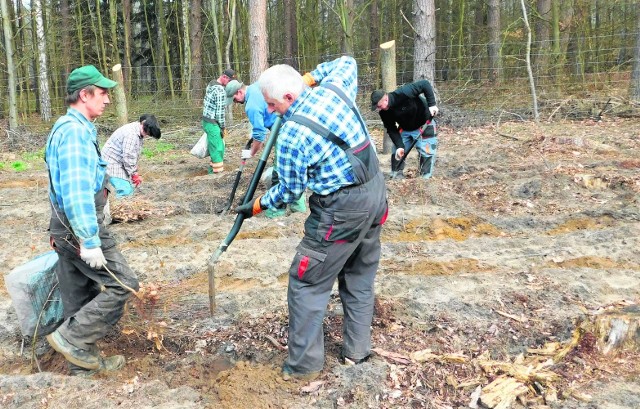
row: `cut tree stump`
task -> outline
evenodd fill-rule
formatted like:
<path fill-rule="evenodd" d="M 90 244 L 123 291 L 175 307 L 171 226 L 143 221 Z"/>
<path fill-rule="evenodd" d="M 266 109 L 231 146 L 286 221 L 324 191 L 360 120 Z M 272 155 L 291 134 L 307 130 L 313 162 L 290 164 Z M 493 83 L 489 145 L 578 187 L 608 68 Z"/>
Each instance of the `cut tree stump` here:
<path fill-rule="evenodd" d="M 483 388 L 480 398 L 480 402 L 490 408 L 497 409 L 506 409 L 510 407 L 520 395 L 526 394 L 529 390 L 527 386 L 513 378 L 509 377 L 499 377 Z"/>

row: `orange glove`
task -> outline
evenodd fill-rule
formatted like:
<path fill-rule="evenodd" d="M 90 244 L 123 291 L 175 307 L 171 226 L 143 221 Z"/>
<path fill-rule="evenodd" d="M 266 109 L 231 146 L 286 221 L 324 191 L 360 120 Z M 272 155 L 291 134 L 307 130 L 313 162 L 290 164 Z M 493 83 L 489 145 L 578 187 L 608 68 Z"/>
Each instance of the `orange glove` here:
<path fill-rule="evenodd" d="M 260 202 L 262 196 L 257 197 L 252 204 L 251 202 L 236 207 L 235 209 L 236 213 L 241 214 L 247 219 L 260 213 L 267 207 L 263 208 Z"/>
<path fill-rule="evenodd" d="M 310 87 L 317 85 L 317 83 L 313 77 L 310 73 L 306 73 L 302 76 L 303 82 Z"/>

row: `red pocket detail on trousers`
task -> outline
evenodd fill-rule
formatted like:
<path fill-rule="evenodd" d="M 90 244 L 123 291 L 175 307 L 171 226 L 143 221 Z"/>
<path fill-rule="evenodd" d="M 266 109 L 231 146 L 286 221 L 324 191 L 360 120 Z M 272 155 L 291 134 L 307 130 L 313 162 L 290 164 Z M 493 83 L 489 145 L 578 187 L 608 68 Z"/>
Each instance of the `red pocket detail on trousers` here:
<path fill-rule="evenodd" d="M 309 256 L 304 256 L 300 261 L 298 268 L 298 279 L 302 279 L 308 267 L 309 260 Z"/>
<path fill-rule="evenodd" d="M 324 239 L 327 241 L 328 241 L 330 237 L 333 230 L 334 225 L 331 225 L 326 234 Z"/>
<path fill-rule="evenodd" d="M 388 217 L 388 210 L 389 212 L 388 205 L 383 216 L 380 221 L 380 225 L 383 225 L 386 221 Z"/>

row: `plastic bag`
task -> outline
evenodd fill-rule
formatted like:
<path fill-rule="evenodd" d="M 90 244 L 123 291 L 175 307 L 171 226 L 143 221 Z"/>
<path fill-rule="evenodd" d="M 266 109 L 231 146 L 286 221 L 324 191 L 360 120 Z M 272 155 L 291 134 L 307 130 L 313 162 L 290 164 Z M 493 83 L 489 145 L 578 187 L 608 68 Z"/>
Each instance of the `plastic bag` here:
<path fill-rule="evenodd" d="M 193 147 L 190 152 L 193 155 L 201 159 L 206 157 L 208 153 L 207 135 L 205 131 L 202 135 L 198 141 Z"/>
<path fill-rule="evenodd" d="M 55 270 L 58 260 L 58 256 L 53 250 L 39 256 L 24 264 L 13 269 L 5 278 L 5 283 L 18 318 L 23 336 L 44 336 L 54 331 L 64 320 L 64 313 Z"/>

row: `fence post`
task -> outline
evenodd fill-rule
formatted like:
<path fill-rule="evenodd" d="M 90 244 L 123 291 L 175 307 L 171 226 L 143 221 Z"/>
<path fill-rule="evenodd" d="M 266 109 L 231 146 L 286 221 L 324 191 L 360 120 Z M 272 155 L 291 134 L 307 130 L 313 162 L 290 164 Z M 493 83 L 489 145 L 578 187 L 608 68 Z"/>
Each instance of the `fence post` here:
<path fill-rule="evenodd" d="M 123 74 L 121 68 L 121 64 L 116 64 L 112 69 L 113 74 L 113 78 L 118 84 L 118 86 L 114 88 L 114 97 L 116 112 L 118 126 L 124 125 L 128 123 L 128 112 L 126 100 L 125 86 L 124 81 Z"/>
<path fill-rule="evenodd" d="M 397 86 L 396 79 L 396 65 L 395 61 L 396 57 L 395 44 L 395 40 L 391 40 L 380 45 L 381 53 L 381 65 L 382 87 L 385 92 L 390 92 L 395 90 Z M 382 154 L 388 154 L 392 152 L 393 144 L 387 133 L 386 129 L 384 130 L 383 147 Z"/>

